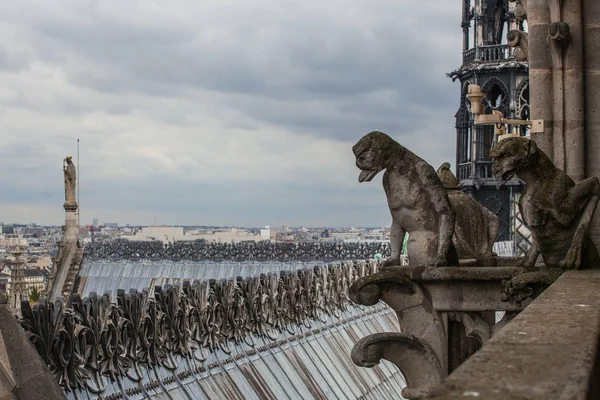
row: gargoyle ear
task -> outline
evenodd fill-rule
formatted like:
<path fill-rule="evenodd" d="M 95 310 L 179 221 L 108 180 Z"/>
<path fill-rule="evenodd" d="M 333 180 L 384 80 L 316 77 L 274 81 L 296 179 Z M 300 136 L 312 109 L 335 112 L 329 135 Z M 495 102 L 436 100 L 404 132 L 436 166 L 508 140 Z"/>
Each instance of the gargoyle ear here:
<path fill-rule="evenodd" d="M 528 140 L 527 153 L 527 158 L 537 151 L 538 148 L 536 143 L 531 139 Z"/>

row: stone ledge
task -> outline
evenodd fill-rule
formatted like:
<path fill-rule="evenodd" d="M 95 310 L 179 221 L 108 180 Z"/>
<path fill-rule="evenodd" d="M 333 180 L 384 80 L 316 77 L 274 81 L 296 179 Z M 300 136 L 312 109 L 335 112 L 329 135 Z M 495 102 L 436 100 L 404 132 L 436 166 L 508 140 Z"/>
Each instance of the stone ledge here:
<path fill-rule="evenodd" d="M 599 398 L 596 383 L 600 378 L 597 362 L 600 333 L 600 270 L 566 272 L 512 321 L 500 331 L 482 348 L 453 373 L 427 399 L 479 398 L 484 399 L 586 399 Z"/>

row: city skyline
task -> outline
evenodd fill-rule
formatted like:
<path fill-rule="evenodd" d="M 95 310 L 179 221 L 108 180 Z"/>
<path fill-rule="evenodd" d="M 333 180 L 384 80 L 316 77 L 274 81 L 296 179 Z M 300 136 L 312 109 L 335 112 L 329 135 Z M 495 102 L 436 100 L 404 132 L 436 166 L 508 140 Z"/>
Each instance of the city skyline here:
<path fill-rule="evenodd" d="M 369 184 L 359 184 L 351 146 L 371 129 L 384 131 L 437 168 L 442 162 L 455 160 L 454 118 L 458 88 L 445 74 L 460 65 L 460 7 L 441 0 L 426 8 L 418 1 L 345 2 L 333 1 L 322 4 L 266 1 L 232 1 L 225 5 L 181 1 L 167 4 L 121 2 L 117 5 L 66 1 L 51 5 L 26 0 L 0 11 L 0 28 L 6 37 L 0 52 L 0 75 L 6 84 L 0 95 L 5 136 L 0 146 L 2 168 L 0 221 L 61 225 L 64 220 L 61 160 L 68 155 L 76 156 L 76 140 L 81 139 L 79 186 L 82 224 L 97 216 L 134 225 L 166 224 L 170 225 L 295 226 L 387 226 L 390 219 L 379 177 Z M 416 21 L 428 27 L 415 33 Z"/>

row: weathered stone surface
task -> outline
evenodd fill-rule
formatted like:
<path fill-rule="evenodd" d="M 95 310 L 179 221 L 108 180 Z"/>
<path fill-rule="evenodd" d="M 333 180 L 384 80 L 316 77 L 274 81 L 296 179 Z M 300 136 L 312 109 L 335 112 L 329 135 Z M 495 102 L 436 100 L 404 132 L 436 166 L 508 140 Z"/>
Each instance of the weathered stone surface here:
<path fill-rule="evenodd" d="M 504 399 L 595 399 L 598 394 L 589 392 L 590 384 L 599 380 L 598 371 L 594 366 L 600 335 L 600 293 L 597 289 L 600 284 L 600 270 L 588 271 L 570 271 L 564 274 L 510 323 L 501 330 L 482 348 L 446 379 L 444 383 L 428 399 L 478 398 L 487 400 Z"/>
<path fill-rule="evenodd" d="M 426 342 L 412 335 L 398 332 L 387 332 L 373 334 L 359 340 L 355 345 L 351 354 L 353 362 L 357 365 L 367 367 L 372 367 L 378 364 L 382 358 L 392 362 L 401 370 L 407 381 L 407 387 L 402 390 L 402 396 L 411 399 L 417 399 L 428 393 L 439 384 L 445 375 L 436 354 Z"/>
<path fill-rule="evenodd" d="M 474 259 L 477 264 L 481 265 L 490 264 L 494 264 L 495 256 L 493 249 L 493 245 L 497 237 L 499 223 L 498 217 L 478 202 L 468 196 L 461 190 L 458 187 L 456 178 L 450 170 L 450 163 L 445 163 L 436 171 L 447 191 L 448 197 L 456 216 L 454 234 L 452 239 L 458 255 L 458 259 Z"/>
<path fill-rule="evenodd" d="M 525 308 L 530 300 L 519 302 L 511 298 L 505 299 L 504 281 L 521 276 L 527 270 L 517 267 L 389 267 L 384 270 L 362 277 L 351 285 L 348 293 L 351 300 L 362 305 L 373 305 L 381 301 L 389 305 L 397 314 L 402 333 L 378 333 L 359 340 L 353 351 L 353 360 L 357 365 L 372 367 L 382 358 L 394 362 L 407 378 L 408 386 L 402 393 L 405 397 L 417 399 L 430 392 L 434 383 L 487 342 L 495 328 L 493 315 L 489 318 L 489 313 L 500 310 L 518 312 Z M 549 285 L 544 282 L 532 282 L 526 284 L 531 294 L 537 294 Z"/>
<path fill-rule="evenodd" d="M 407 249 L 409 261 L 412 266 L 438 265 L 458 265 L 458 258 L 451 241 L 454 231 L 455 216 L 444 188 L 433 168 L 426 162 L 384 133 L 375 131 L 366 135 L 355 144 L 352 151 L 356 157 L 356 165 L 360 169 L 359 182 L 370 182 L 380 171 L 384 170 L 383 183 L 392 217 L 391 237 L 392 255 L 383 265 L 399 265 L 401 250 L 405 233 L 409 232 L 409 240 Z"/>
<path fill-rule="evenodd" d="M 529 53 L 528 37 L 528 33 L 518 30 L 511 30 L 508 34 L 507 39 L 508 43 L 511 47 L 515 48 L 514 53 L 515 59 L 518 61 L 526 61 Z"/>
<path fill-rule="evenodd" d="M 582 12 L 584 43 L 584 60 L 585 68 L 584 72 L 585 88 L 585 114 L 586 120 L 585 147 L 586 153 L 585 160 L 586 176 L 600 175 L 600 159 L 597 154 L 600 154 L 600 3 L 596 0 L 582 0 L 582 4 L 583 8 Z M 600 212 L 596 212 L 590 230 L 590 235 L 598 246 L 600 246 Z"/>
<path fill-rule="evenodd" d="M 543 151 L 539 149 L 534 141 L 521 137 L 504 139 L 492 151 L 493 165 L 492 170 L 497 179 L 508 180 L 516 173 L 526 184 L 526 188 L 519 201 L 520 210 L 526 224 L 532 233 L 532 246 L 524 265 L 533 268 L 540 252 L 547 267 L 563 267 L 568 269 L 587 268 L 600 268 L 600 258 L 595 246 L 587 234 L 587 229 L 600 197 L 600 181 L 594 176 L 576 184 L 567 174 L 557 168 Z"/>
<path fill-rule="evenodd" d="M 72 157 L 69 156 L 65 158 L 65 165 L 63 169 L 64 174 L 65 192 L 65 207 L 70 206 L 77 206 L 76 197 L 76 172 L 75 167 L 72 161 Z"/>
<path fill-rule="evenodd" d="M 63 391 L 55 381 L 42 359 L 28 340 L 16 319 L 5 305 L 0 305 L 0 400 L 53 400 L 65 398 Z"/>

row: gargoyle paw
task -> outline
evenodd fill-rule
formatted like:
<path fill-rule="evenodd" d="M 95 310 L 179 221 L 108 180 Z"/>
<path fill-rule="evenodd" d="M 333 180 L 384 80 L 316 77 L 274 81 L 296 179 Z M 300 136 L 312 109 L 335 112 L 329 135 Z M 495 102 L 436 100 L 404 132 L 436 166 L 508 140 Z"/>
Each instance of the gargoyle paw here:
<path fill-rule="evenodd" d="M 383 260 L 382 267 L 397 266 L 401 266 L 401 261 L 399 257 L 397 258 L 389 258 L 384 261 Z"/>
<path fill-rule="evenodd" d="M 560 266 L 564 269 L 577 269 L 581 266 L 581 261 L 582 249 L 580 245 L 575 245 L 570 248 L 565 257 L 560 263 Z"/>
<path fill-rule="evenodd" d="M 436 267 L 447 266 L 448 263 L 446 258 L 445 257 L 437 256 L 437 257 L 429 261 L 427 266 L 430 267 Z"/>
<path fill-rule="evenodd" d="M 519 304 L 526 299 L 530 297 L 533 293 L 533 289 L 527 286 L 531 281 L 525 278 L 521 275 L 521 276 L 514 277 L 508 280 L 502 280 L 503 292 L 501 299 L 501 301 L 506 302 L 513 298 Z"/>

